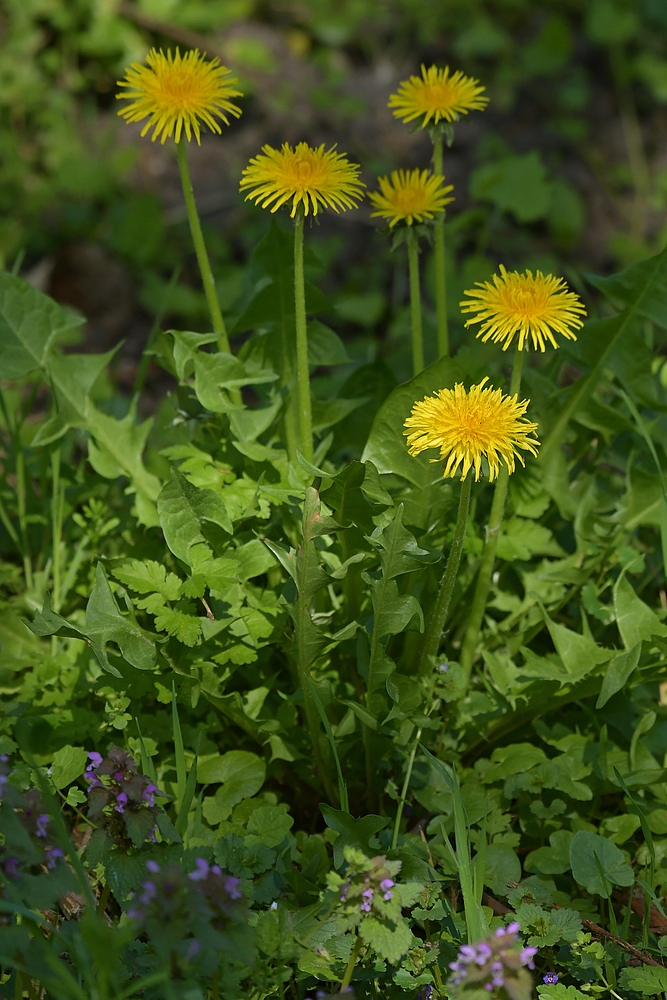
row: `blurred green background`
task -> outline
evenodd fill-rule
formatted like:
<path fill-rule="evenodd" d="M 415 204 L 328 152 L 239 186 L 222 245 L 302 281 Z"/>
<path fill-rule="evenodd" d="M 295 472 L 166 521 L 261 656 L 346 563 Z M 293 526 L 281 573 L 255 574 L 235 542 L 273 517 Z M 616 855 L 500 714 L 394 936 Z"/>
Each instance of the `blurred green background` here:
<path fill-rule="evenodd" d="M 663 248 L 667 235 L 667 0 L 4 0 L 0 12 L 0 257 L 2 264 L 87 315 L 86 349 L 102 352 L 122 340 L 115 371 L 119 389 L 133 384 L 137 363 L 157 313 L 163 326 L 206 330 L 207 316 L 190 245 L 173 147 L 140 139 L 140 126 L 127 126 L 117 117 L 116 82 L 130 61 L 143 59 L 149 47 L 200 47 L 236 71 L 245 94 L 242 120 L 190 150 L 193 178 L 226 314 L 233 323 L 251 249 L 269 225 L 269 215 L 243 202 L 237 191 L 240 171 L 263 144 L 300 141 L 335 143 L 363 167 L 364 181 L 373 188 L 377 175 L 399 166 L 428 165 L 429 138 L 398 123 L 386 107 L 389 94 L 424 62 L 459 68 L 486 84 L 490 106 L 457 125 L 454 146 L 446 152 L 445 171 L 456 190 L 447 225 L 453 341 L 460 345 L 463 333 L 457 305 L 462 290 L 498 267 L 538 267 L 562 274 L 581 292 L 584 272 L 604 273 Z M 329 214 L 307 234 L 332 308 L 325 318 L 345 339 L 352 361 L 343 372 L 348 379 L 356 366 L 379 359 L 396 379 L 409 375 L 407 276 L 403 248 L 394 254 L 366 208 L 337 217 Z M 424 254 L 428 359 L 435 357 L 429 254 Z M 166 387 L 154 372 L 147 387 L 156 398 Z"/>

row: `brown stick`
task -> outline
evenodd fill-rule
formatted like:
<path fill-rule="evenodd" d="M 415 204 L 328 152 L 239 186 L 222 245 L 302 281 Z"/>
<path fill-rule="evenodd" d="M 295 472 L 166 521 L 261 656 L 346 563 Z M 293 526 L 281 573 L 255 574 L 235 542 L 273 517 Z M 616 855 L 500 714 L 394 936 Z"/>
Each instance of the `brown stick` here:
<path fill-rule="evenodd" d="M 663 967 L 661 963 L 639 950 L 629 943 L 618 937 L 591 921 L 582 918 L 582 925 L 594 935 L 611 941 L 646 965 Z M 484 893 L 482 899 L 483 904 L 490 907 L 496 915 L 504 915 L 513 911 L 507 906 L 487 893 Z M 549 908 L 560 909 L 555 903 Z"/>

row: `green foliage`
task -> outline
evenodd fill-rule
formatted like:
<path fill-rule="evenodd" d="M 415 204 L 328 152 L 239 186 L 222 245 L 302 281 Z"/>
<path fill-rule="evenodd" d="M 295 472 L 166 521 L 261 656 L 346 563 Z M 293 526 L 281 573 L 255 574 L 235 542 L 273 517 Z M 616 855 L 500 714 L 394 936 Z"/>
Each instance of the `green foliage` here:
<path fill-rule="evenodd" d="M 493 497 L 485 479 L 476 484 L 461 565 L 435 663 L 421 655 L 452 538 L 460 483 L 443 480 L 439 464 L 407 454 L 403 424 L 415 401 L 436 390 L 485 377 L 506 389 L 505 357 L 452 322 L 454 352 L 405 382 L 399 267 L 393 293 L 371 257 L 341 280 L 332 235 L 306 234 L 306 297 L 316 448 L 313 464 L 296 458 L 292 235 L 273 221 L 233 277 L 225 307 L 229 331 L 243 343 L 232 355 L 218 351 L 197 291 L 175 278 L 170 316 L 195 329 L 157 331 L 146 353 L 170 386 L 157 406 L 137 390 L 128 401 L 112 353 L 70 353 L 82 319 L 15 275 L 0 272 L 1 466 L 0 473 L 0 733 L 1 851 L 0 997 L 201 1000 L 303 996 L 352 982 L 358 998 L 446 997 L 449 968 L 459 948 L 517 919 L 525 945 L 537 948 L 536 979 L 556 967 L 562 982 L 536 987 L 541 1000 L 666 992 L 662 966 L 629 967 L 621 943 L 661 961 L 667 813 L 665 786 L 665 519 L 667 251 L 661 250 L 611 276 L 588 278 L 589 318 L 577 341 L 527 362 L 523 383 L 543 446 L 539 458 L 514 472 L 472 677 L 458 665 Z M 266 12 L 255 4 L 140 4 L 128 14 L 82 0 L 79 5 L 13 5 L 8 66 L 27 121 L 40 121 L 40 147 L 25 168 L 44 185 L 0 238 L 7 254 L 22 243 L 46 253 L 48 238 L 31 234 L 37 211 L 66 188 L 75 202 L 86 178 L 103 220 L 100 238 L 135 269 L 143 303 L 157 310 L 179 248 L 150 195 L 116 200 L 122 165 L 112 158 L 97 174 L 80 148 L 67 160 L 68 117 L 84 81 L 112 79 L 117 61 L 139 47 L 133 12 L 207 34 Z M 544 2 L 538 24 L 524 0 L 500 12 L 496 4 L 337 4 L 319 1 L 282 11 L 291 45 L 312 45 L 309 66 L 335 80 L 343 58 L 370 59 L 398 21 L 427 42 L 452 26 L 454 55 L 488 69 L 495 104 L 511 106 L 519 87 L 545 85 L 560 101 L 559 127 L 575 135 L 590 84 L 572 66 L 579 29 L 621 76 L 662 92 L 657 12 L 598 2 L 583 10 Z M 508 246 L 507 266 L 548 266 L 525 248 L 519 224 L 568 255 L 586 226 L 586 207 L 554 157 L 487 137 L 469 181 L 474 208 L 446 222 L 453 256 L 449 309 L 456 314 L 457 291 L 489 276 L 488 250 Z M 248 74 L 269 72 L 274 53 L 261 39 L 229 32 L 229 47 Z M 20 50 L 38 22 L 54 36 L 18 79 Z M 0 199 L 17 186 L 15 121 L 0 182 Z M 68 51 L 80 77 L 57 96 L 49 88 Z M 512 1000 L 531 996 L 531 978 L 523 967 Z M 238 253 L 251 243 L 253 220 L 238 242 Z"/>

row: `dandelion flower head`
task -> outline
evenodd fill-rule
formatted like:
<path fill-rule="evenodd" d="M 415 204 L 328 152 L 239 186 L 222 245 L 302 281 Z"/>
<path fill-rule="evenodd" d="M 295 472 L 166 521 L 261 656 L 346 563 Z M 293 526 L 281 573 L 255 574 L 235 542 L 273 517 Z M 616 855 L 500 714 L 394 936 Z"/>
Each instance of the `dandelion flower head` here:
<path fill-rule="evenodd" d="M 485 88 L 475 79 L 467 76 L 460 71 L 450 74 L 449 66 L 442 69 L 432 66 L 427 69 L 423 64 L 421 68 L 422 77 L 414 76 L 400 83 L 397 93 L 391 95 L 388 105 L 392 110 L 394 116 L 408 123 L 421 118 L 421 127 L 425 128 L 430 124 L 437 125 L 441 119 L 449 123 L 458 120 L 461 114 L 466 114 L 471 110 L 483 110 L 488 103 L 488 98 L 483 96 Z"/>
<path fill-rule="evenodd" d="M 191 50 L 182 57 L 177 47 L 175 54 L 151 49 L 146 58 L 146 65 L 133 62 L 126 71 L 126 79 L 117 82 L 120 87 L 128 88 L 127 92 L 118 94 L 117 99 L 132 101 L 117 113 L 129 122 L 138 122 L 148 117 L 141 136 L 153 128 L 152 141 L 160 137 L 163 144 L 171 136 L 179 143 L 183 130 L 189 142 L 193 134 L 200 144 L 200 123 L 207 125 L 213 132 L 222 133 L 217 118 L 229 125 L 228 115 L 240 118 L 241 110 L 230 100 L 243 94 L 234 87 L 238 81 L 218 59 L 206 60 L 198 50 Z"/>
<path fill-rule="evenodd" d="M 411 225 L 415 222 L 421 223 L 426 219 L 433 219 L 435 213 L 441 212 L 447 204 L 451 203 L 454 199 L 446 196 L 454 189 L 452 185 L 445 186 L 443 176 L 430 175 L 427 170 L 415 169 L 411 171 L 399 170 L 391 172 L 391 178 L 385 177 L 377 178 L 381 191 L 369 193 L 369 198 L 376 210 L 371 213 L 373 217 L 382 217 L 388 219 L 390 228 L 401 222 Z"/>
<path fill-rule="evenodd" d="M 476 287 L 463 293 L 470 297 L 459 303 L 463 313 L 477 313 L 465 323 L 466 328 L 477 322 L 481 325 L 476 337 L 502 344 L 502 349 L 507 350 L 518 334 L 518 350 L 526 349 L 529 337 L 533 347 L 544 352 L 547 340 L 555 349 L 559 346 L 553 334 L 559 334 L 567 339 L 576 340 L 575 329 L 581 328 L 586 311 L 578 296 L 569 290 L 563 279 L 528 270 L 523 273 L 509 272 L 501 265 L 499 274 L 493 275 L 493 281 L 477 282 Z"/>
<path fill-rule="evenodd" d="M 249 165 L 243 170 L 240 191 L 249 190 L 245 200 L 251 199 L 263 208 L 270 208 L 272 213 L 291 200 L 291 217 L 295 216 L 301 206 L 304 215 L 314 214 L 328 208 L 337 212 L 355 208 L 363 196 L 364 183 L 359 180 L 360 166 L 349 161 L 345 155 L 335 151 L 335 147 L 325 151 L 324 143 L 316 149 L 301 141 L 295 148 L 284 142 L 279 151 L 266 144 L 259 155 L 251 159 Z"/>
<path fill-rule="evenodd" d="M 538 425 L 525 418 L 529 400 L 519 401 L 517 396 L 505 396 L 501 389 L 485 388 L 485 378 L 467 392 L 460 382 L 452 389 L 442 389 L 415 404 L 404 425 L 410 454 L 415 456 L 428 449 L 437 448 L 440 452 L 439 461 L 443 462 L 443 476 L 455 478 L 461 466 L 461 481 L 472 468 L 477 482 L 482 474 L 482 459 L 486 458 L 489 469 L 489 481 L 496 479 L 503 461 L 509 473 L 515 472 L 515 459 L 525 464 L 519 448 L 536 456 L 539 442 L 534 435 Z"/>

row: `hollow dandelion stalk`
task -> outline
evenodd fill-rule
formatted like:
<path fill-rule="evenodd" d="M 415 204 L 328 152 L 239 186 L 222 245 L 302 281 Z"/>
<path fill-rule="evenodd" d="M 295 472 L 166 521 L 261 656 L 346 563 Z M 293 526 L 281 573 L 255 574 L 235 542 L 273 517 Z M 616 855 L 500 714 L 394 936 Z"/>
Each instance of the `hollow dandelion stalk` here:
<path fill-rule="evenodd" d="M 465 325 L 481 324 L 476 337 L 501 344 L 504 351 L 515 343 L 515 355 L 511 379 L 510 396 L 519 395 L 524 352 L 530 348 L 544 352 L 547 344 L 558 348 L 557 336 L 576 341 L 576 330 L 582 327 L 586 311 L 578 296 L 569 290 L 563 279 L 537 272 L 508 272 L 502 265 L 492 281 L 480 282 L 463 294 L 467 297 L 460 304 L 463 312 L 474 314 Z M 461 652 L 461 665 L 469 678 L 478 643 L 492 578 L 499 535 L 504 517 L 509 472 L 505 469 L 498 478 L 494 493 L 480 566 Z"/>
<path fill-rule="evenodd" d="M 424 357 L 419 263 L 419 243 L 415 226 L 441 218 L 446 205 L 454 200 L 449 195 L 454 186 L 444 184 L 444 177 L 430 175 L 428 171 L 416 169 L 411 171 L 399 170 L 393 171 L 390 177 L 385 176 L 378 179 L 379 191 L 373 192 L 368 196 L 375 210 L 370 215 L 385 219 L 391 229 L 399 225 L 406 227 L 406 239 L 408 254 L 410 294 L 413 376 L 424 369 Z"/>
<path fill-rule="evenodd" d="M 316 216 L 326 208 L 338 212 L 354 208 L 362 198 L 364 185 L 359 179 L 360 168 L 334 149 L 325 150 L 324 145 L 314 148 L 303 142 L 293 147 L 285 142 L 279 151 L 266 144 L 243 171 L 239 189 L 258 205 L 274 213 L 286 205 L 294 222 L 294 279 L 295 301 L 296 367 L 300 449 L 305 458 L 313 460 L 312 412 L 309 379 L 307 326 L 303 264 L 304 221 L 306 216 Z"/>
<path fill-rule="evenodd" d="M 389 106 L 395 116 L 407 124 L 414 123 L 423 129 L 428 129 L 433 143 L 433 172 L 435 176 L 443 176 L 443 133 L 451 142 L 453 123 L 472 110 L 484 110 L 489 100 L 484 94 L 485 88 L 476 79 L 466 76 L 461 71 L 451 72 L 447 66 L 443 69 L 433 66 L 427 68 L 422 64 L 421 77 L 413 76 L 401 82 L 397 92 L 390 96 Z M 445 215 L 440 213 L 434 221 L 434 257 L 438 353 L 440 357 L 449 355 L 445 242 Z"/>
<path fill-rule="evenodd" d="M 426 674 L 431 668 L 431 659 L 437 655 L 443 629 L 446 623 L 452 593 L 459 568 L 470 502 L 470 485 L 473 477 L 479 481 L 486 463 L 490 481 L 496 480 L 504 467 L 509 475 L 515 470 L 516 459 L 524 465 L 522 450 L 536 456 L 539 443 L 534 435 L 537 425 L 526 418 L 527 400 L 519 401 L 517 396 L 505 396 L 500 389 L 487 388 L 485 378 L 467 392 L 462 384 L 456 384 L 454 389 L 443 389 L 415 404 L 404 425 L 410 454 L 416 456 L 425 450 L 437 449 L 442 463 L 444 477 L 461 476 L 462 486 L 458 514 L 451 549 L 434 607 L 427 622 L 420 660 L 420 672 Z"/>
<path fill-rule="evenodd" d="M 115 96 L 119 99 L 131 102 L 117 112 L 130 124 L 146 120 L 141 133 L 142 137 L 153 129 L 151 140 L 163 143 L 172 138 L 177 148 L 179 169 L 190 229 L 214 332 L 219 335 L 218 346 L 221 351 L 229 352 L 229 342 L 198 214 L 187 159 L 186 143 L 194 138 L 200 145 L 202 124 L 216 134 L 221 134 L 221 122 L 229 126 L 231 118 L 239 118 L 242 112 L 232 99 L 243 95 L 236 87 L 237 81 L 227 67 L 221 65 L 218 59 L 208 60 L 196 49 L 182 56 L 178 48 L 174 52 L 152 49 L 146 57 L 146 64 L 133 63 L 127 68 L 125 78 L 117 83 L 124 90 Z"/>

